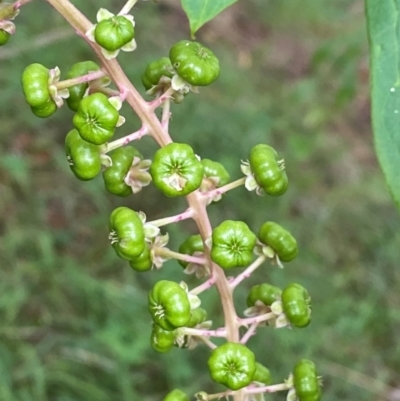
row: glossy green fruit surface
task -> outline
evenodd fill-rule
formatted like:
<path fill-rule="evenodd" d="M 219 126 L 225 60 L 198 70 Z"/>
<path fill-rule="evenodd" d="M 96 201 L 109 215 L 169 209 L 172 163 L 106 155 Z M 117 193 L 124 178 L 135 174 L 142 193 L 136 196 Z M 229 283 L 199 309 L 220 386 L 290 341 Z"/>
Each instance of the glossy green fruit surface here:
<path fill-rule="evenodd" d="M 220 73 L 219 60 L 212 51 L 197 42 L 192 42 L 187 40 L 183 40 L 175 44 L 171 49 L 169 55 L 172 64 L 180 77 L 181 77 L 190 84 L 196 86 L 207 86 L 216 80 Z"/>

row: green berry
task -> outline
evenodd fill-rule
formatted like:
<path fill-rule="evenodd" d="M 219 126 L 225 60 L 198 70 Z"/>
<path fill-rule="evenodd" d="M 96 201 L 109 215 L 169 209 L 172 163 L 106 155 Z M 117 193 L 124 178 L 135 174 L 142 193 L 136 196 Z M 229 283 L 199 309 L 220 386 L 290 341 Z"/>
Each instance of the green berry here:
<path fill-rule="evenodd" d="M 157 324 L 153 323 L 153 326 L 151 336 L 151 341 L 150 341 L 152 348 L 156 351 L 160 353 L 165 353 L 171 350 L 174 346 L 175 336 L 174 331 L 165 330 Z"/>
<path fill-rule="evenodd" d="M 219 60 L 212 51 L 197 42 L 192 42 L 187 40 L 183 40 L 175 44 L 170 50 L 169 56 L 172 64 L 179 76 L 192 85 L 197 86 L 206 86 L 212 83 L 218 78 L 220 71 Z"/>
<path fill-rule="evenodd" d="M 154 185 L 166 195 L 170 197 L 185 196 L 199 188 L 203 177 L 203 167 L 197 158 L 190 146 L 186 144 L 175 143 L 171 143 L 159 149 L 158 149 L 154 156 L 153 162 L 150 168 L 150 173 L 152 177 Z"/>
<path fill-rule="evenodd" d="M 257 182 L 266 193 L 272 196 L 279 196 L 284 194 L 288 187 L 288 179 L 283 166 L 279 164 L 277 159 L 278 155 L 276 151 L 271 146 L 264 144 L 260 144 L 252 148 L 249 160 L 251 169 Z"/>
<path fill-rule="evenodd" d="M 110 217 L 109 226 L 110 233 L 109 238 L 114 249 L 120 257 L 129 261 L 138 257 L 141 255 L 145 248 L 145 238 L 143 224 L 136 212 L 126 207 L 119 207 L 113 211 Z"/>
<path fill-rule="evenodd" d="M 255 235 L 244 222 L 238 221 L 226 220 L 212 231 L 212 240 L 211 259 L 221 267 L 225 269 L 229 269 L 235 267 L 242 267 L 247 266 L 253 261 L 253 250 L 256 243 L 256 237 Z"/>
<path fill-rule="evenodd" d="M 95 93 L 84 98 L 79 104 L 78 110 L 73 119 L 73 124 L 83 139 L 91 143 L 98 145 L 106 143 L 113 137 L 119 118 L 119 113 L 109 101 L 107 97 L 101 93 Z"/>
<path fill-rule="evenodd" d="M 68 106 L 71 110 L 77 112 L 80 101 L 83 99 L 85 93 L 88 88 L 89 83 L 84 83 L 78 84 L 69 88 L 69 96 L 66 100 Z M 97 71 L 101 68 L 97 64 L 91 61 L 86 61 L 82 62 L 79 62 L 73 65 L 68 72 L 65 79 L 71 79 L 86 75 L 92 72 Z"/>
<path fill-rule="evenodd" d="M 301 359 L 295 366 L 293 372 L 293 376 L 294 386 L 298 400 L 301 401 L 319 401 L 321 398 L 321 387 L 317 373 L 315 365 L 312 361 L 305 359 Z"/>
<path fill-rule="evenodd" d="M 192 256 L 193 254 L 197 252 L 202 253 L 204 252 L 204 244 L 202 239 L 200 235 L 199 234 L 188 237 L 180 246 L 179 249 L 179 253 L 188 255 Z M 178 261 L 181 266 L 185 268 L 188 264 L 188 262 L 182 261 L 180 260 Z"/>
<path fill-rule="evenodd" d="M 251 288 L 251 289 L 249 294 L 247 298 L 247 306 L 250 307 L 254 306 L 257 301 L 261 301 L 265 306 L 270 306 L 276 301 L 280 299 L 282 292 L 280 288 L 271 285 L 266 283 L 262 284 L 256 285 Z"/>
<path fill-rule="evenodd" d="M 262 243 L 271 247 L 275 252 L 278 256 L 280 260 L 284 262 L 288 262 L 292 260 L 296 257 L 298 253 L 298 249 L 297 242 L 293 236 L 288 231 L 278 224 L 273 222 L 265 222 L 260 229 L 258 237 Z"/>
<path fill-rule="evenodd" d="M 135 34 L 134 27 L 131 21 L 123 16 L 115 16 L 108 19 L 103 20 L 96 25 L 94 33 L 95 41 L 103 48 L 107 50 L 112 52 L 117 50 L 121 48 L 128 43 L 134 38 Z"/>
<path fill-rule="evenodd" d="M 184 327 L 190 319 L 191 314 L 188 296 L 185 290 L 178 284 L 174 282 L 165 280 L 161 280 L 155 284 L 149 295 L 149 310 L 154 322 L 160 326 L 165 330 L 174 330 L 179 327 Z"/>
<path fill-rule="evenodd" d="M 148 90 L 154 86 L 158 84 L 162 76 L 166 76 L 167 77 L 172 78 L 174 71 L 170 60 L 167 56 L 160 59 L 152 62 L 148 64 L 142 77 L 142 83 L 146 90 Z"/>
<path fill-rule="evenodd" d="M 252 381 L 264 384 L 265 385 L 270 385 L 272 382 L 271 375 L 269 369 L 261 364 L 257 362 L 256 363 L 256 370 L 254 375 Z"/>
<path fill-rule="evenodd" d="M 174 390 L 167 394 L 165 398 L 161 401 L 189 401 L 189 397 L 182 391 L 178 389 L 174 389 Z"/>
<path fill-rule="evenodd" d="M 0 29 L 0 46 L 1 46 L 5 45 L 8 41 L 11 35 L 7 32 L 4 30 Z"/>
<path fill-rule="evenodd" d="M 125 183 L 125 178 L 129 172 L 135 157 L 142 158 L 142 156 L 134 146 L 126 146 L 114 150 L 110 155 L 113 164 L 102 172 L 106 190 L 110 193 L 121 197 L 125 197 L 132 194 L 132 188 Z"/>
<path fill-rule="evenodd" d="M 310 323 L 311 317 L 310 297 L 307 291 L 304 287 L 296 283 L 294 283 L 289 285 L 283 290 L 282 295 L 282 304 L 283 310 L 286 316 L 289 321 L 293 326 L 301 328 L 306 327 Z"/>
<path fill-rule="evenodd" d="M 92 144 L 83 140 L 76 129 L 72 129 L 67 135 L 65 141 L 65 148 L 69 164 L 72 171 L 78 179 L 85 181 L 95 178 L 101 172 L 101 159 L 98 146 Z"/>
<path fill-rule="evenodd" d="M 256 371 L 256 363 L 254 353 L 245 346 L 238 343 L 227 342 L 213 350 L 209 358 L 208 363 L 209 370 L 212 378 L 215 382 L 220 383 L 232 390 L 238 390 L 250 384 Z"/>
<path fill-rule="evenodd" d="M 22 75 L 22 86 L 26 101 L 35 115 L 42 118 L 48 117 L 54 113 L 57 109 L 57 107 L 49 92 L 49 69 L 42 65 L 37 63 L 34 63 L 25 68 Z"/>

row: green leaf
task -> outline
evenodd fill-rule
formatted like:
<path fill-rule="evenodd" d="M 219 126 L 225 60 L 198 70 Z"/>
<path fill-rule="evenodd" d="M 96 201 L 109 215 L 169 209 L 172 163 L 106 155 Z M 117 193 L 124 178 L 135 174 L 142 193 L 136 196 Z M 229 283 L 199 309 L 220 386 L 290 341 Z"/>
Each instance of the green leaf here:
<path fill-rule="evenodd" d="M 189 20 L 192 39 L 194 36 L 195 32 L 207 22 L 214 18 L 217 15 L 229 6 L 236 2 L 238 0 L 181 0 L 182 6 Z"/>
<path fill-rule="evenodd" d="M 390 191 L 398 207 L 400 208 L 400 21 L 399 17 L 400 5 L 400 0 L 366 0 L 367 21 L 370 47 L 371 82 L 372 112 L 372 121 L 376 151 Z"/>

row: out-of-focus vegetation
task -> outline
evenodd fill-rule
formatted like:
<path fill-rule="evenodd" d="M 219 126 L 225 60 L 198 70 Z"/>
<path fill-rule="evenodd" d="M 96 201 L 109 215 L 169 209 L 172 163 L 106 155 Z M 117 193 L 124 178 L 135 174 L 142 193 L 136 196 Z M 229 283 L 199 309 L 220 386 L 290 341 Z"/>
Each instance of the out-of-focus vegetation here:
<path fill-rule="evenodd" d="M 223 72 L 217 83 L 173 107 L 172 135 L 176 141 L 188 141 L 201 156 L 222 161 L 234 178 L 240 176 L 239 164 L 256 142 L 272 143 L 285 158 L 291 189 L 281 198 L 257 197 L 240 188 L 228 194 L 222 202 L 209 208 L 215 225 L 226 218 L 243 219 L 256 231 L 266 219 L 283 223 L 298 239 L 301 249 L 298 259 L 282 270 L 265 265 L 237 292 L 237 308 L 243 311 L 249 286 L 262 280 L 283 286 L 295 280 L 306 286 L 313 297 L 313 322 L 307 329 L 261 329 L 249 344 L 272 371 L 275 382 L 281 382 L 301 356 L 314 359 L 324 377 L 324 400 L 399 400 L 400 349 L 398 342 L 400 327 L 400 272 L 398 268 L 400 223 L 374 156 L 369 121 L 367 50 L 362 2 L 346 0 L 278 0 L 252 0 L 237 3 L 199 31 L 197 39 L 207 44 L 220 56 Z M 39 62 L 66 70 L 75 62 L 93 58 L 87 46 L 47 4 L 36 0 L 23 9 L 17 21 L 17 33 L 0 52 L 0 401 L 105 401 L 160 400 L 168 390 L 177 385 L 190 392 L 220 390 L 211 384 L 206 369 L 207 352 L 201 347 L 192 352 L 176 349 L 166 355 L 155 354 L 149 347 L 150 317 L 147 311 L 147 291 L 155 280 L 167 277 L 178 281 L 186 279 L 177 263 L 169 262 L 162 270 L 140 275 L 130 270 L 129 265 L 117 258 L 107 240 L 107 219 L 113 207 L 124 204 L 145 212 L 152 220 L 184 209 L 185 201 L 167 199 L 151 188 L 122 201 L 106 194 L 101 178 L 89 183 L 78 182 L 70 172 L 63 151 L 63 140 L 71 125 L 72 113 L 65 108 L 46 121 L 33 117 L 23 99 L 19 82 L 22 70 L 28 63 Z M 138 51 L 119 57 L 132 81 L 140 87 L 140 76 L 148 61 L 166 54 L 174 41 L 188 37 L 188 24 L 176 0 L 162 0 L 158 3 L 140 2 L 136 11 Z M 99 6 L 119 10 L 123 1 L 81 0 L 76 2 L 93 21 Z M 168 228 L 174 248 L 195 228 L 190 223 Z M 213 291 L 202 298 L 216 321 L 222 320 L 217 295 Z M 137 129 L 140 123 L 129 108 L 123 108 L 128 122 L 120 130 L 121 136 Z M 149 158 L 156 147 L 150 139 L 142 139 L 138 147 Z M 285 399 L 276 393 L 265 399 Z"/>

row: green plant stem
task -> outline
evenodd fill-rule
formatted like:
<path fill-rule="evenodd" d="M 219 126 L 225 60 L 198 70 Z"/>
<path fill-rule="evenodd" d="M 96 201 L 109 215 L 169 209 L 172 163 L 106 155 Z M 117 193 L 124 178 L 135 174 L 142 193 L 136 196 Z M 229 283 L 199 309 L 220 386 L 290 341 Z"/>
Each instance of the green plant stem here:
<path fill-rule="evenodd" d="M 250 326 L 246 333 L 243 336 L 240 341 L 241 344 L 246 344 L 250 337 L 254 335 L 258 326 L 259 323 L 257 322 L 253 322 Z"/>
<path fill-rule="evenodd" d="M 213 350 L 218 347 L 217 346 L 217 345 L 212 342 L 212 341 L 205 337 L 199 336 L 193 336 L 200 341 L 201 341 L 205 344 L 212 350 Z"/>
<path fill-rule="evenodd" d="M 230 287 L 233 289 L 238 285 L 245 279 L 250 277 L 251 275 L 267 258 L 267 257 L 263 255 L 261 256 L 260 256 L 249 266 L 230 283 Z"/>
<path fill-rule="evenodd" d="M 281 391 L 289 390 L 293 387 L 285 383 L 281 383 L 273 385 L 269 386 L 257 387 L 248 388 L 244 391 L 248 394 L 271 393 Z"/>
<path fill-rule="evenodd" d="M 239 321 L 241 326 L 244 326 L 250 324 L 256 323 L 260 323 L 271 319 L 276 317 L 276 316 L 273 312 L 269 312 L 264 314 L 253 317 L 247 318 L 238 318 L 238 322 Z"/>
<path fill-rule="evenodd" d="M 190 293 L 197 295 L 206 290 L 210 288 L 215 284 L 216 280 L 217 279 L 213 276 L 211 276 L 211 277 L 200 285 L 191 290 Z"/>
<path fill-rule="evenodd" d="M 172 216 L 152 221 L 147 222 L 158 227 L 160 227 L 169 224 L 178 222 L 187 219 L 192 218 L 194 213 L 192 209 L 190 208 L 185 211 L 185 212 Z"/>
<path fill-rule="evenodd" d="M 203 265 L 206 264 L 207 260 L 206 259 L 202 257 L 198 257 L 185 254 L 180 254 L 182 253 L 175 252 L 167 248 L 155 247 L 153 249 L 156 255 L 172 259 L 180 260 L 189 263 L 194 263 L 199 265 Z"/>
<path fill-rule="evenodd" d="M 124 137 L 120 138 L 105 145 L 105 149 L 102 153 L 107 153 L 122 146 L 125 146 L 131 142 L 137 140 L 141 139 L 144 136 L 148 134 L 148 130 L 146 126 L 142 126 L 139 130 Z"/>
<path fill-rule="evenodd" d="M 89 41 L 85 34 L 92 26 L 89 20 L 71 3 L 67 0 L 46 0 L 52 6 L 64 17 L 80 36 L 84 38 L 92 48 L 101 62 L 107 74 L 116 85 L 121 92 L 126 92 L 126 100 L 136 113 L 144 125 L 147 126 L 153 137 L 160 147 L 173 142 L 168 132 L 163 128 L 161 123 L 152 109 L 130 82 L 116 59 L 108 60 L 104 57 L 99 46 Z M 233 342 L 239 342 L 239 325 L 236 312 L 234 305 L 232 292 L 225 275 L 222 269 L 211 261 L 208 248 L 206 253 L 212 273 L 215 277 L 216 281 L 216 286 L 220 296 L 224 315 L 228 341 Z M 194 213 L 193 217 L 197 225 L 202 238 L 204 241 L 211 236 L 212 229 L 205 205 L 199 192 L 195 191 L 186 197 L 188 204 Z M 240 394 L 237 398 L 235 395 L 235 401 L 243 401 L 243 397 Z"/>
<path fill-rule="evenodd" d="M 109 97 L 117 96 L 121 96 L 121 92 L 110 88 L 94 85 L 89 87 L 89 94 L 98 93 L 96 92 L 102 93 Z"/>
<path fill-rule="evenodd" d="M 118 14 L 121 15 L 123 15 L 128 14 L 133 7 L 137 2 L 137 0 L 128 0 L 124 6 L 123 7 Z"/>
<path fill-rule="evenodd" d="M 194 336 L 203 337 L 226 337 L 227 334 L 225 328 L 221 328 L 214 330 L 197 329 L 184 327 L 184 328 L 179 329 L 179 333 L 181 334 Z"/>
<path fill-rule="evenodd" d="M 160 96 L 154 100 L 149 102 L 148 103 L 149 107 L 153 110 L 157 109 L 159 107 L 167 100 L 171 98 L 175 91 L 171 88 L 170 88 Z"/>
<path fill-rule="evenodd" d="M 171 115 L 170 108 L 170 104 L 171 102 L 169 98 L 167 99 L 166 99 L 163 106 L 163 110 L 162 114 L 161 123 L 164 130 L 168 131 L 169 129 L 169 123 Z"/>
<path fill-rule="evenodd" d="M 105 74 L 103 71 L 99 70 L 100 71 L 95 71 L 85 75 L 78 77 L 62 81 L 57 82 L 57 83 L 53 85 L 59 90 L 71 87 L 75 85 L 92 81 L 101 78 L 105 76 Z"/>
<path fill-rule="evenodd" d="M 221 187 L 208 192 L 204 192 L 203 191 L 202 196 L 209 198 L 211 198 L 218 195 L 221 195 L 231 190 L 240 186 L 244 185 L 246 178 L 247 177 L 243 177 Z"/>

